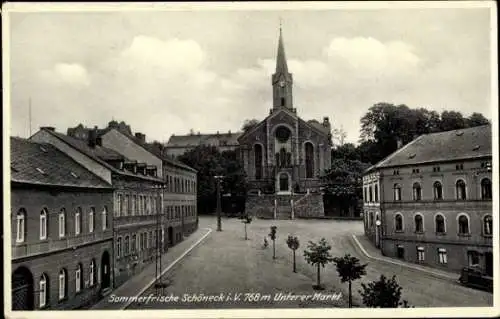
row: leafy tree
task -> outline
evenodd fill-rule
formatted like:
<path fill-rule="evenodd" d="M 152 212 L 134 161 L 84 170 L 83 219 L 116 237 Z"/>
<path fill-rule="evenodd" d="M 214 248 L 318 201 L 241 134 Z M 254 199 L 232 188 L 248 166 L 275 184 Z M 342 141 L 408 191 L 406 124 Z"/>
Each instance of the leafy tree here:
<path fill-rule="evenodd" d="M 345 144 L 332 148 L 331 155 L 332 160 L 334 159 L 355 160 L 360 160 L 359 152 L 358 151 L 355 145 L 351 143 L 345 143 Z"/>
<path fill-rule="evenodd" d="M 182 162 L 198 171 L 197 193 L 198 211 L 202 214 L 210 214 L 214 212 L 216 205 L 216 182 L 213 176 L 220 175 L 224 175 L 223 186 L 224 192 L 232 194 L 231 201 L 234 198 L 242 198 L 243 204 L 239 203 L 240 206 L 244 204 L 246 189 L 245 173 L 241 164 L 239 161 L 235 151 L 231 151 L 219 152 L 215 146 L 200 145 L 177 158 Z"/>
<path fill-rule="evenodd" d="M 475 112 L 473 113 L 472 113 L 470 117 L 466 119 L 467 125 L 467 126 L 472 127 L 479 126 L 483 125 L 490 124 L 490 121 L 486 118 L 480 113 Z"/>
<path fill-rule="evenodd" d="M 277 237 L 276 235 L 277 231 L 277 226 L 271 226 L 269 236 L 273 242 L 273 259 L 275 259 L 275 241 Z"/>
<path fill-rule="evenodd" d="M 344 142 L 347 137 L 347 133 L 342 127 L 340 128 L 335 128 L 333 129 L 331 134 L 332 136 L 333 143 L 339 146 L 345 145 L 344 144 Z"/>
<path fill-rule="evenodd" d="M 244 224 L 245 236 L 245 240 L 248 240 L 247 235 L 247 224 L 250 224 L 252 221 L 252 217 L 247 214 L 243 219 L 242 221 Z"/>
<path fill-rule="evenodd" d="M 362 290 L 359 290 L 359 292 L 362 296 L 363 300 L 363 304 L 368 307 L 375 308 L 386 308 L 409 307 L 407 300 L 400 301 L 401 295 L 402 287 L 400 287 L 396 280 L 396 276 L 394 276 L 390 279 L 388 279 L 383 275 L 381 275 L 379 280 L 371 282 L 366 285 L 362 282 Z"/>
<path fill-rule="evenodd" d="M 343 257 L 337 257 L 333 258 L 333 262 L 336 264 L 336 268 L 340 278 L 341 278 L 341 282 L 348 282 L 349 286 L 348 288 L 349 298 L 349 308 L 352 308 L 352 281 L 359 279 L 367 273 L 365 269 L 367 264 L 361 265 L 358 258 L 347 254 Z"/>
<path fill-rule="evenodd" d="M 256 119 L 248 119 L 246 120 L 245 120 L 243 125 L 242 127 L 242 131 L 245 132 L 249 131 L 252 128 L 256 126 L 256 125 L 260 123 L 260 121 Z"/>
<path fill-rule="evenodd" d="M 320 267 L 324 268 L 326 264 L 332 262 L 333 260 L 330 254 L 331 247 L 326 241 L 323 237 L 317 244 L 309 240 L 308 246 L 308 250 L 304 250 L 304 256 L 308 264 L 317 265 L 317 284 L 313 287 L 316 289 L 325 289 L 321 286 L 320 275 Z"/>
<path fill-rule="evenodd" d="M 443 111 L 441 115 L 441 121 L 440 130 L 442 131 L 446 131 L 466 128 L 467 126 L 466 120 L 460 112 L 452 111 Z"/>
<path fill-rule="evenodd" d="M 296 272 L 296 250 L 299 248 L 300 244 L 300 243 L 297 237 L 295 236 L 289 235 L 286 242 L 288 246 L 293 252 L 293 272 Z"/>

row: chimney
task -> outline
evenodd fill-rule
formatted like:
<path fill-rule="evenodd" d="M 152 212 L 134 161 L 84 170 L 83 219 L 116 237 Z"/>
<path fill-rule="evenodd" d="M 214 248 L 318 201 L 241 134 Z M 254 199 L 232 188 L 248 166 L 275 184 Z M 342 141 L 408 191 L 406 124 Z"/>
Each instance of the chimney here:
<path fill-rule="evenodd" d="M 145 143 L 145 134 L 143 134 L 139 132 L 137 132 L 136 134 L 135 132 L 135 137 L 140 140 L 140 141 Z"/>
<path fill-rule="evenodd" d="M 399 149 L 403 146 L 403 142 L 401 138 L 397 138 L 397 149 Z"/>
<path fill-rule="evenodd" d="M 97 127 L 94 127 L 94 129 L 90 129 L 88 133 L 88 146 L 93 147 L 95 147 L 97 143 Z"/>
<path fill-rule="evenodd" d="M 53 132 L 55 132 L 55 127 L 49 126 L 43 126 L 39 128 L 42 130 L 47 130 Z"/>

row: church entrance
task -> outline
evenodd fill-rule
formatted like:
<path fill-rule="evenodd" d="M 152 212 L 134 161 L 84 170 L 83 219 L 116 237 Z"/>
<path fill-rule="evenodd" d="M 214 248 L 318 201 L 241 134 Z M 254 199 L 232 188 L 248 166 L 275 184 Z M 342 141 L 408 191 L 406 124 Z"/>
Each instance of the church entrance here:
<path fill-rule="evenodd" d="M 288 192 L 289 190 L 289 178 L 288 174 L 284 173 L 281 173 L 279 177 L 279 191 L 282 192 Z"/>
<path fill-rule="evenodd" d="M 23 267 L 18 267 L 12 275 L 12 310 L 34 310 L 34 292 L 33 277 L 31 273 L 27 268 Z"/>

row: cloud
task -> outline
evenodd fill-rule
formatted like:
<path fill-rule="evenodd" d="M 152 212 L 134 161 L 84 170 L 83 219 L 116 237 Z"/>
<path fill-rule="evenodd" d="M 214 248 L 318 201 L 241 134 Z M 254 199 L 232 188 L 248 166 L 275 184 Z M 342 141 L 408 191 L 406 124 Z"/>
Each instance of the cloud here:
<path fill-rule="evenodd" d="M 41 73 L 41 77 L 50 82 L 61 84 L 67 84 L 80 86 L 81 85 L 86 86 L 90 85 L 90 78 L 88 73 L 84 66 L 80 64 L 76 63 L 57 63 L 51 69 L 42 71 Z"/>

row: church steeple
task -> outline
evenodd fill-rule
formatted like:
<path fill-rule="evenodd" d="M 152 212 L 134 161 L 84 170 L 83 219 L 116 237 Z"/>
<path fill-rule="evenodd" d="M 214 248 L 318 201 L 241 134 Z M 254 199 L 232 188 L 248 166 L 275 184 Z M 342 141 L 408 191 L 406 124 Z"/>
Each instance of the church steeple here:
<path fill-rule="evenodd" d="M 292 74 L 288 72 L 288 68 L 287 63 L 284 46 L 281 23 L 280 24 L 279 37 L 276 64 L 276 68 L 275 72 L 272 76 L 273 94 L 273 109 L 278 108 L 286 108 L 293 109 L 292 90 L 293 79 Z"/>

